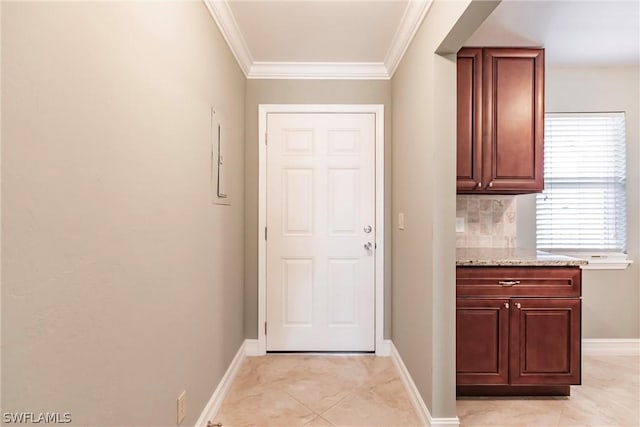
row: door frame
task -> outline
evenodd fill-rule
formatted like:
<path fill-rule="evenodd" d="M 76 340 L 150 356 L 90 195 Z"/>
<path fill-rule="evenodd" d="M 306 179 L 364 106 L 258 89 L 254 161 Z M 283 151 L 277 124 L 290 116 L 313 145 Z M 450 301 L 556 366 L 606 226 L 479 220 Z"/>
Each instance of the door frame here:
<path fill-rule="evenodd" d="M 266 143 L 267 119 L 269 113 L 289 113 L 374 114 L 375 128 L 375 222 L 375 270 L 374 274 L 375 316 L 375 337 L 374 342 L 376 355 L 387 355 L 384 344 L 384 176 L 384 105 L 379 104 L 258 104 L 258 111 L 259 115 L 258 122 L 259 168 L 258 231 L 258 345 L 258 354 L 262 355 L 266 354 L 266 342 L 265 327 L 267 306 L 266 301 L 266 240 L 263 235 L 266 226 L 267 178 L 267 158 Z"/>

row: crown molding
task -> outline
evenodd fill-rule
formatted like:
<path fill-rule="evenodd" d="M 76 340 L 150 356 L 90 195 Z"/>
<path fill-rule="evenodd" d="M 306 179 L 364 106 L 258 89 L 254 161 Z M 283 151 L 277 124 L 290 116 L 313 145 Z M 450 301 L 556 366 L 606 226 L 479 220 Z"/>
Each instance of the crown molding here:
<path fill-rule="evenodd" d="M 384 62 L 361 63 L 335 62 L 264 62 L 254 61 L 249 49 L 232 12 L 227 0 L 203 0 L 243 72 L 248 79 L 345 79 L 368 80 L 387 80 L 391 78 L 405 53 L 431 5 L 434 0 L 409 0 L 400 23 L 385 58 Z"/>
<path fill-rule="evenodd" d="M 356 63 L 334 62 L 254 62 L 249 71 L 247 78 L 252 79 L 328 79 L 375 80 L 387 80 L 390 78 L 384 63 Z"/>
<path fill-rule="evenodd" d="M 433 2 L 432 0 L 409 0 L 406 8 L 400 23 L 391 43 L 390 47 L 385 58 L 384 62 L 389 78 L 393 76 L 401 60 L 409 46 Z"/>
<path fill-rule="evenodd" d="M 253 59 L 229 5 L 226 0 L 203 0 L 211 14 L 244 74 L 248 76 L 251 67 L 253 63 Z"/>

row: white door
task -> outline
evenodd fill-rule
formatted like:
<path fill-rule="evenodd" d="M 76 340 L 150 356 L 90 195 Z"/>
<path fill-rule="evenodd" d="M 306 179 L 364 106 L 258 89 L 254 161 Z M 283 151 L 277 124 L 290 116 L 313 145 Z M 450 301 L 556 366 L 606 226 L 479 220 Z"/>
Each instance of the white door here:
<path fill-rule="evenodd" d="M 267 322 L 266 351 L 373 351 L 375 346 L 375 282 L 375 114 L 269 113 L 267 119 L 267 207 L 266 278 Z"/>

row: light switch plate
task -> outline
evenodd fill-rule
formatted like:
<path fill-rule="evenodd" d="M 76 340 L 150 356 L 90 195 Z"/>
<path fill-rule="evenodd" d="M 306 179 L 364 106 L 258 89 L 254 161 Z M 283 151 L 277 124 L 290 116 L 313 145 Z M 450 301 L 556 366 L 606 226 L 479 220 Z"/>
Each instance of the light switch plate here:
<path fill-rule="evenodd" d="M 399 213 L 398 216 L 398 229 L 403 230 L 405 229 L 405 214 L 403 213 Z"/>
<path fill-rule="evenodd" d="M 465 231 L 465 218 L 463 217 L 456 217 L 456 232 L 461 233 Z"/>

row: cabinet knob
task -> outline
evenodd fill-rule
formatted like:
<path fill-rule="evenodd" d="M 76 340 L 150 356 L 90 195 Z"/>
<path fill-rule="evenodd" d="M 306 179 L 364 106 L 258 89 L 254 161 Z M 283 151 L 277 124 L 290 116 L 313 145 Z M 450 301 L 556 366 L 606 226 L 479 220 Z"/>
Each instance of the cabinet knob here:
<path fill-rule="evenodd" d="M 504 307 L 508 309 L 509 308 L 509 304 L 510 303 L 506 302 L 504 303 Z"/>
<path fill-rule="evenodd" d="M 493 186 L 493 182 L 491 181 L 488 185 L 489 188 L 492 188 Z"/>
<path fill-rule="evenodd" d="M 521 304 L 518 302 L 515 303 L 516 308 L 520 309 L 521 308 Z"/>
<path fill-rule="evenodd" d="M 477 188 L 481 188 L 482 186 L 482 182 L 478 182 L 477 184 Z"/>

